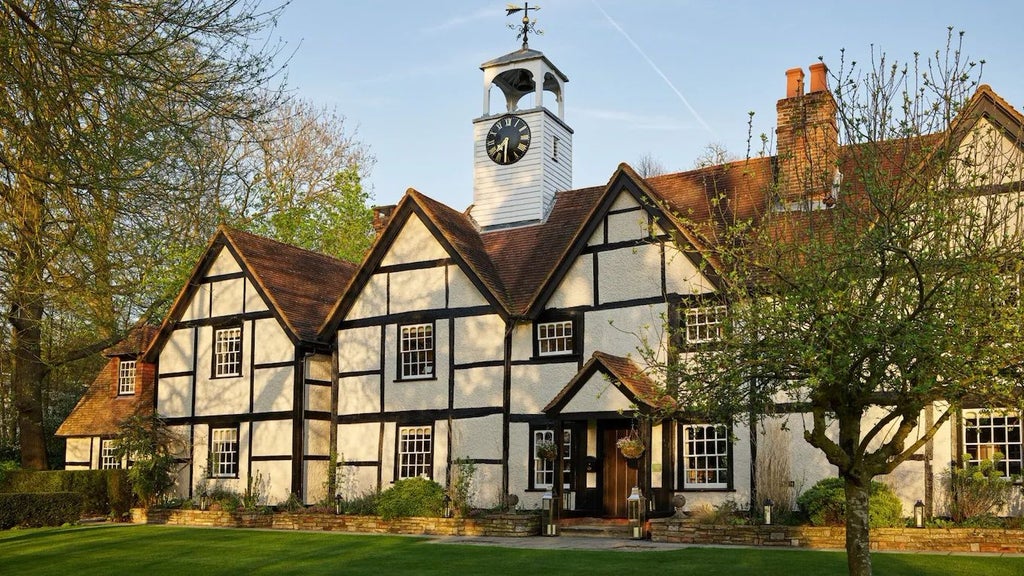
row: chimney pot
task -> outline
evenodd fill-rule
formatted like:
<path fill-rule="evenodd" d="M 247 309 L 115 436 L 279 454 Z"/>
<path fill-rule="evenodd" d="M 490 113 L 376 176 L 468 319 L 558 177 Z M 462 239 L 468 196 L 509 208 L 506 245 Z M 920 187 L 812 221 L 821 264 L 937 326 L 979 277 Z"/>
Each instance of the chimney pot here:
<path fill-rule="evenodd" d="M 803 89 L 804 73 L 801 68 L 793 68 L 786 71 L 787 83 L 786 98 L 791 98 L 798 97 L 803 95 Z"/>
<path fill-rule="evenodd" d="M 827 66 L 823 63 L 819 62 L 809 66 L 810 76 L 810 88 L 809 93 L 814 93 L 828 90 L 827 81 Z"/>

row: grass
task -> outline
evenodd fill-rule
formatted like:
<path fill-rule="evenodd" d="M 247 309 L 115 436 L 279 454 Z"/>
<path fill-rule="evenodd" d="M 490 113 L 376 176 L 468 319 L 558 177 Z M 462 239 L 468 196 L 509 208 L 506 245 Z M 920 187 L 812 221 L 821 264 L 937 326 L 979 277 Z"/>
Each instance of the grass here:
<path fill-rule="evenodd" d="M 635 552 L 515 549 L 469 545 L 440 545 L 421 538 L 276 531 L 187 528 L 156 526 L 92 526 L 51 529 L 29 529 L 0 532 L 0 574 L 67 575 L 82 576 L 129 572 L 148 576 L 175 575 L 261 574 L 313 576 L 319 574 L 371 575 L 394 574 L 501 574 L 534 576 L 539 573 L 594 576 L 638 573 L 705 576 L 743 574 L 799 576 L 846 573 L 845 555 L 839 552 L 706 548 Z M 915 554 L 877 554 L 873 556 L 876 575 L 1019 575 L 1024 573 L 1024 557 L 950 556 Z"/>

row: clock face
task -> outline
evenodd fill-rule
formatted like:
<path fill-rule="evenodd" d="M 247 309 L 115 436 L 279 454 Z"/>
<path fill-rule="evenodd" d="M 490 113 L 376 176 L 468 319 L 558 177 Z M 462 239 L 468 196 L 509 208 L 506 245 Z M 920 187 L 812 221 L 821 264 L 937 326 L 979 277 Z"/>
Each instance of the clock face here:
<path fill-rule="evenodd" d="M 520 117 L 509 115 L 501 118 L 492 125 L 487 134 L 485 142 L 485 149 L 491 160 L 500 165 L 510 165 L 520 160 L 525 154 L 529 148 L 531 140 L 531 132 L 528 124 Z"/>

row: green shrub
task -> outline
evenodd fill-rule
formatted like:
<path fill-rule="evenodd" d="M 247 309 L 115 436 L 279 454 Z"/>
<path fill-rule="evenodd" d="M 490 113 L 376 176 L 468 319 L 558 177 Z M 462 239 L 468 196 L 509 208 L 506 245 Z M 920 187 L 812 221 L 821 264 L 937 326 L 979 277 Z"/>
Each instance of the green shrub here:
<path fill-rule="evenodd" d="M 340 503 L 340 513 L 344 514 L 369 516 L 378 515 L 378 500 L 381 494 L 374 490 L 366 491 L 352 498 L 342 499 Z"/>
<path fill-rule="evenodd" d="M 16 526 L 29 527 L 60 526 L 64 524 L 76 522 L 81 517 L 84 501 L 82 494 L 71 492 L 55 492 L 53 493 L 0 493 L 0 529 L 8 529 Z"/>
<path fill-rule="evenodd" d="M 131 487 L 125 470 L 78 470 L 32 471 L 18 470 L 5 473 L 4 483 L 0 486 L 0 492 L 29 493 L 75 492 L 83 496 L 84 501 L 82 512 L 87 515 L 109 515 L 118 518 L 129 511 L 132 501 Z"/>
<path fill-rule="evenodd" d="M 845 523 L 846 504 L 843 479 L 838 478 L 827 478 L 820 481 L 800 496 L 797 501 L 800 508 L 808 517 L 813 526 L 839 526 Z M 872 480 L 869 501 L 869 524 L 871 528 L 897 527 L 903 525 L 902 503 L 889 486 Z"/>
<path fill-rule="evenodd" d="M 1003 456 L 997 453 L 992 460 L 981 460 L 978 465 L 967 463 L 963 468 L 952 465 L 947 475 L 949 479 L 948 508 L 953 521 L 976 527 L 983 527 L 993 523 L 995 510 L 1007 502 L 1012 486 L 999 469 L 999 464 Z M 969 460 L 971 455 L 964 455 L 964 460 Z"/>
<path fill-rule="evenodd" d="M 381 493 L 378 499 L 378 513 L 382 518 L 387 519 L 402 517 L 440 517 L 443 511 L 444 495 L 443 489 L 438 483 L 424 478 L 417 477 L 397 481 L 391 488 Z"/>

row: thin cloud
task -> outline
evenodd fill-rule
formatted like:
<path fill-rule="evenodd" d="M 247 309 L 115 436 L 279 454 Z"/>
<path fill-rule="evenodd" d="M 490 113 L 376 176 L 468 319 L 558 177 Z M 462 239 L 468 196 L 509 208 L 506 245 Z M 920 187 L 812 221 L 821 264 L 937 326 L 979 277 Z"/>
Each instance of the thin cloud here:
<path fill-rule="evenodd" d="M 464 15 L 456 16 L 442 23 L 422 29 L 420 32 L 426 35 L 435 35 L 479 21 L 497 17 L 499 14 L 493 8 L 482 8 L 468 15 Z"/>
<path fill-rule="evenodd" d="M 680 122 L 675 118 L 664 116 L 653 116 L 636 114 L 631 112 L 609 109 L 587 108 L 571 107 L 571 111 L 577 115 L 626 124 L 628 128 L 661 131 L 684 131 L 689 130 L 690 126 Z"/>
<path fill-rule="evenodd" d="M 598 4 L 596 0 L 592 0 L 593 4 L 597 9 L 605 18 L 627 41 L 678 97 L 693 116 L 701 125 L 706 130 L 713 135 L 717 136 L 711 128 L 691 105 L 683 94 L 676 87 L 672 82 L 620 25 Z"/>

